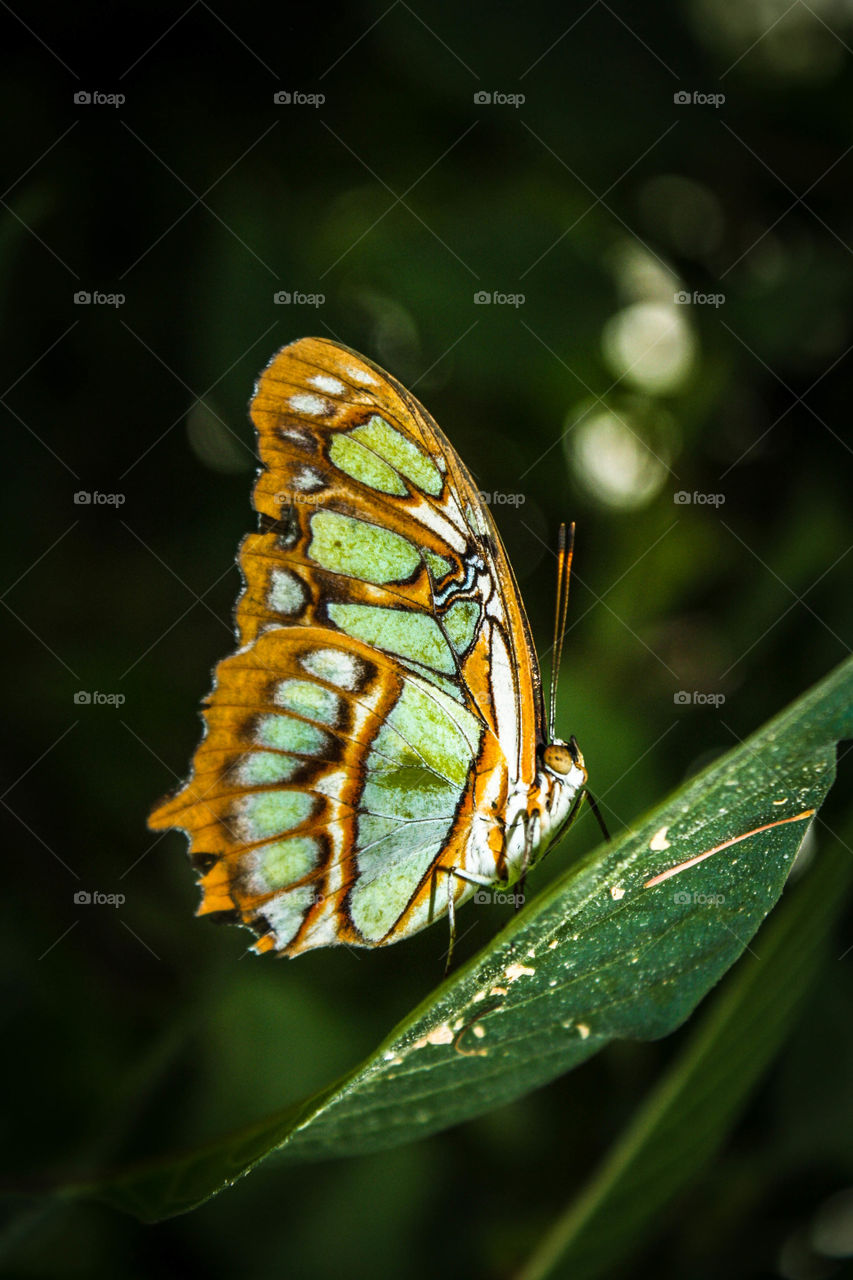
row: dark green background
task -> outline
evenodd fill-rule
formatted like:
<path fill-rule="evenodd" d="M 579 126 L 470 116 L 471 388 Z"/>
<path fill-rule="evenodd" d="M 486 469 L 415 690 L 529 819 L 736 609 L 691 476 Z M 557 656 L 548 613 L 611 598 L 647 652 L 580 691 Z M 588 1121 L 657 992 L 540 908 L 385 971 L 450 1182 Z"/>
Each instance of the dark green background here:
<path fill-rule="evenodd" d="M 644 12 L 597 3 L 451 6 L 398 3 L 339 7 L 96 6 L 3 10 L 3 410 L 6 808 L 4 1161 L 9 1189 L 5 1267 L 21 1276 L 207 1275 L 508 1275 L 588 1173 L 668 1060 L 675 1044 L 623 1045 L 532 1097 L 420 1145 L 339 1164 L 263 1169 L 194 1215 L 150 1228 L 98 1207 L 42 1208 L 44 1179 L 213 1136 L 301 1097 L 352 1065 L 440 978 L 446 937 L 441 926 L 384 953 L 329 951 L 279 963 L 244 955 L 249 935 L 193 920 L 196 893 L 180 836 L 150 837 L 145 812 L 187 767 L 211 666 L 230 649 L 236 543 L 250 527 L 254 441 L 245 409 L 256 374 L 280 345 L 306 333 L 339 338 L 414 385 L 486 491 L 524 495 L 524 504 L 495 506 L 548 672 L 556 525 L 577 520 L 577 555 L 557 728 L 578 734 L 607 822 L 618 831 L 704 761 L 732 745 L 849 653 L 853 610 L 849 399 L 853 308 L 851 24 L 828 6 L 779 8 L 667 5 Z M 826 1197 L 851 1180 L 851 958 L 831 963 L 798 1031 L 720 1160 L 661 1224 L 655 1247 L 632 1260 L 626 1276 L 771 1276 Z M 611 320 L 655 300 L 693 347 L 683 378 L 656 388 L 607 356 Z M 626 448 L 650 483 L 608 503 L 591 486 L 584 456 L 611 478 Z M 468 907 L 460 918 L 463 956 L 501 927 L 501 909 Z M 532 892 L 597 838 L 589 812 L 530 886 Z M 817 852 L 843 817 L 846 766 L 816 833 Z M 76 690 L 124 694 L 123 707 L 74 705 Z M 74 904 L 79 889 L 126 895 L 121 908 Z M 78 290 L 125 294 L 121 307 L 74 304 Z M 523 306 L 474 305 L 477 290 L 525 295 Z M 325 94 L 322 106 L 273 104 L 278 90 Z M 124 495 L 123 506 L 74 505 L 79 490 Z M 673 304 L 679 289 L 726 296 L 721 306 Z M 277 290 L 325 295 L 323 306 L 274 304 Z M 74 104 L 78 91 L 125 94 L 124 106 Z M 474 103 L 477 91 L 524 94 L 524 105 Z M 725 94 L 724 104 L 675 103 L 674 93 Z M 722 505 L 675 502 L 676 492 L 723 495 Z M 614 462 L 600 414 L 618 435 Z M 849 924 L 831 956 L 853 945 Z"/>

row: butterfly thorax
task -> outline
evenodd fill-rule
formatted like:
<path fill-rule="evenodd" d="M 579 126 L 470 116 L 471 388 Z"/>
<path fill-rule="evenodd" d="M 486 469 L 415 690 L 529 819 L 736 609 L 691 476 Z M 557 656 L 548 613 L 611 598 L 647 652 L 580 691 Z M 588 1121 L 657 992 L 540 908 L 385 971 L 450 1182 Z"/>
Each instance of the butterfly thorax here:
<path fill-rule="evenodd" d="M 583 758 L 573 738 L 567 743 L 556 738 L 539 752 L 539 765 L 534 782 L 509 781 L 502 813 L 490 815 L 489 830 L 484 840 L 481 830 L 479 857 L 471 860 L 468 870 L 508 886 L 520 880 L 528 870 L 542 859 L 568 825 L 582 799 L 587 778 Z"/>

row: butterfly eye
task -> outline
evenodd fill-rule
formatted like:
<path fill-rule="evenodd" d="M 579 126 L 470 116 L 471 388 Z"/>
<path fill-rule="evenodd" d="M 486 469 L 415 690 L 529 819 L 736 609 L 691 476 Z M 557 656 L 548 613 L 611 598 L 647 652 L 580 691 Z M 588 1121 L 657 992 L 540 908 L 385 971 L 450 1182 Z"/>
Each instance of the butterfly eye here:
<path fill-rule="evenodd" d="M 567 775 L 575 765 L 572 754 L 567 744 L 563 743 L 551 743 L 543 751 L 543 765 L 552 772 L 559 775 Z"/>
<path fill-rule="evenodd" d="M 555 774 L 564 776 L 569 774 L 576 767 L 585 769 L 583 757 L 573 734 L 568 743 L 560 741 L 553 741 L 545 747 L 542 754 L 543 765 Z"/>

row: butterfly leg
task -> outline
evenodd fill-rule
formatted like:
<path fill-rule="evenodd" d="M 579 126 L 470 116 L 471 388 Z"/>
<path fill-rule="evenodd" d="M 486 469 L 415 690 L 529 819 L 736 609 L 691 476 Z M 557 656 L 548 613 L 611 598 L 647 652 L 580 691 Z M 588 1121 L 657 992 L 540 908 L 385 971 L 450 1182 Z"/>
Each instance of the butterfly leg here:
<path fill-rule="evenodd" d="M 515 894 L 515 912 L 521 910 L 525 902 L 525 883 L 531 860 L 533 848 L 533 842 L 531 836 L 531 827 L 530 816 L 525 810 L 518 815 L 518 820 L 524 828 L 524 850 L 519 878 L 516 883 Z"/>
<path fill-rule="evenodd" d="M 451 887 L 451 878 L 454 874 L 458 874 L 456 868 L 440 866 L 435 868 L 431 880 L 428 922 L 432 924 L 435 914 L 435 908 L 437 885 L 437 879 L 439 872 L 445 872 L 447 879 L 447 909 L 450 932 L 447 958 L 444 973 L 446 977 L 451 966 L 456 934 L 455 915 L 455 903 Z"/>
<path fill-rule="evenodd" d="M 434 917 L 437 880 L 438 873 L 442 872 L 446 874 L 447 896 L 446 910 L 449 922 L 450 934 L 445 973 L 445 977 L 451 968 L 456 935 L 455 896 L 453 890 L 453 878 L 484 887 L 491 887 L 497 882 L 492 878 L 465 871 L 456 867 L 439 866 L 435 868 L 432 878 L 430 890 L 430 903 L 428 919 L 431 924 Z"/>
<path fill-rule="evenodd" d="M 455 899 L 452 889 L 452 881 L 453 869 L 448 869 L 447 878 L 447 909 L 449 925 L 449 941 L 444 976 L 446 977 L 451 968 L 456 935 Z"/>

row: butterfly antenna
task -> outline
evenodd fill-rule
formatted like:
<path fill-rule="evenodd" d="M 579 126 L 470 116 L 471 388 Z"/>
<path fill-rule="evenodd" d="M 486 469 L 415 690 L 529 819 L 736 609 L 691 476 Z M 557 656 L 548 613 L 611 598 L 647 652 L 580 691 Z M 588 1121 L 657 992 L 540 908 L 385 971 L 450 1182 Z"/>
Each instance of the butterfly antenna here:
<path fill-rule="evenodd" d="M 557 582 L 553 650 L 553 660 L 550 691 L 549 722 L 549 736 L 552 741 L 555 734 L 557 689 L 566 624 L 569 592 L 569 585 L 573 553 L 575 526 L 573 521 L 568 527 L 562 522 L 558 536 Z"/>

